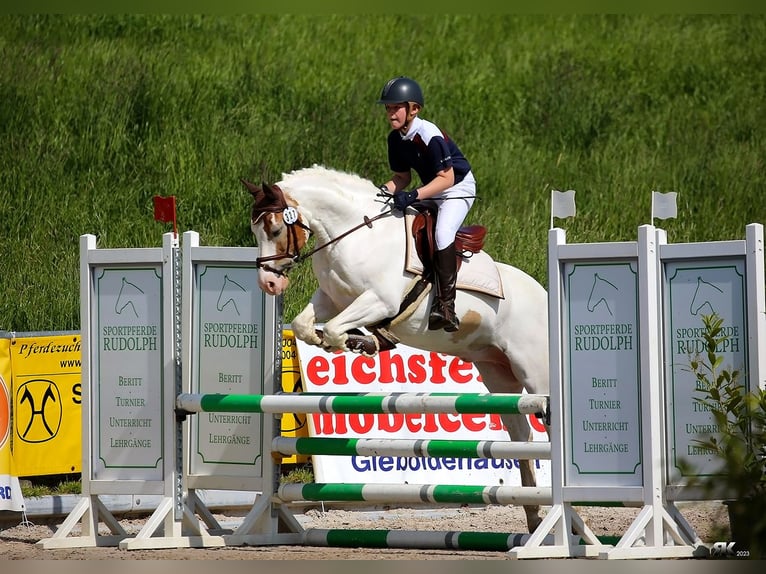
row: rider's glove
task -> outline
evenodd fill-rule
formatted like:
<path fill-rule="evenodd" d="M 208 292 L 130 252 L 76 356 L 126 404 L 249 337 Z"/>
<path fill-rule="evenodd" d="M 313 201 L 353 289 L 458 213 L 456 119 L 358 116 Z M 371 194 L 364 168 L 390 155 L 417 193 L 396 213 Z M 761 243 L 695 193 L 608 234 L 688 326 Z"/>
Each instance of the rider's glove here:
<path fill-rule="evenodd" d="M 415 190 L 398 192 L 394 194 L 393 199 L 395 207 L 402 211 L 403 211 L 409 206 L 413 204 L 418 198 L 418 191 L 416 188 Z"/>

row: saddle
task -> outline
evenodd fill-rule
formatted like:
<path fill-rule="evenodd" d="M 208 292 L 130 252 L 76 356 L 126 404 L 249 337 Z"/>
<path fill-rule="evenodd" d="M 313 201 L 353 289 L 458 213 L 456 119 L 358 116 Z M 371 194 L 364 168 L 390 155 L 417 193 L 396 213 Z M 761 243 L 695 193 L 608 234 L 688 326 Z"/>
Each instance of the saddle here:
<path fill-rule="evenodd" d="M 411 207 L 418 212 L 412 223 L 412 233 L 416 251 L 424 267 L 423 275 L 428 278 L 433 277 L 433 259 L 436 248 L 435 238 L 436 210 L 433 206 L 419 205 Z M 462 226 L 456 234 L 455 242 L 457 265 L 456 269 L 459 270 L 463 260 L 482 250 L 487 231 L 486 227 L 479 225 Z"/>
<path fill-rule="evenodd" d="M 411 233 L 416 252 L 423 267 L 422 274 L 414 280 L 404 297 L 397 314 L 384 320 L 377 324 L 368 326 L 369 336 L 357 329 L 349 331 L 346 346 L 348 350 L 366 356 L 373 356 L 379 352 L 394 348 L 400 340 L 389 330 L 393 325 L 405 319 L 420 303 L 428 294 L 433 283 L 434 267 L 433 263 L 436 246 L 435 238 L 436 208 L 420 204 L 409 207 L 417 212 L 411 226 Z M 482 250 L 487 229 L 480 225 L 462 226 L 457 233 L 455 239 L 457 270 L 459 270 L 463 262 Z M 317 333 L 321 339 L 321 331 Z"/>

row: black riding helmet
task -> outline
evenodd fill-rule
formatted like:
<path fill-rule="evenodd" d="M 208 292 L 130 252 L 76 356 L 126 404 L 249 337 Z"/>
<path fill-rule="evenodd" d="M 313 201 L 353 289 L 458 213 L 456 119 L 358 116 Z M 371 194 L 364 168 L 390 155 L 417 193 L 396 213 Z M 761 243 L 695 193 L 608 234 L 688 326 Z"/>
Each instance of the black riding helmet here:
<path fill-rule="evenodd" d="M 399 76 L 388 81 L 382 90 L 381 95 L 377 102 L 381 104 L 394 104 L 408 102 L 417 102 L 422 108 L 424 105 L 424 100 L 421 88 L 417 82 L 407 77 Z"/>

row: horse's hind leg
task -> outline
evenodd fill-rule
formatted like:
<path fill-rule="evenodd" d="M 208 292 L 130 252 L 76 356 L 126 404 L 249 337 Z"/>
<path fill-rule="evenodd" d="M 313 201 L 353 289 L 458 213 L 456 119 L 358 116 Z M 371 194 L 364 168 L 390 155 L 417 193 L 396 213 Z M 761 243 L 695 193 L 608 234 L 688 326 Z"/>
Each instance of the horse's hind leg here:
<path fill-rule="evenodd" d="M 482 377 L 483 382 L 490 393 L 519 393 L 523 392 L 523 386 L 514 375 L 509 365 L 501 360 L 489 362 L 473 362 Z M 516 442 L 526 442 L 532 440 L 532 432 L 526 415 L 501 415 L 502 419 L 510 436 L 510 440 Z M 518 459 L 519 465 L 521 485 L 527 487 L 536 487 L 536 476 L 534 466 L 534 461 L 527 459 Z M 540 505 L 525 505 L 524 510 L 526 517 L 528 532 L 532 532 L 541 524 Z"/>
<path fill-rule="evenodd" d="M 526 415 L 506 415 L 502 417 L 507 428 L 512 441 L 530 441 L 532 438 L 531 428 L 528 423 Z M 526 459 L 518 461 L 522 486 L 531 487 L 536 486 L 536 475 L 533 460 Z M 542 520 L 540 516 L 540 505 L 525 505 L 524 508 L 529 533 L 533 532 L 538 527 Z"/>

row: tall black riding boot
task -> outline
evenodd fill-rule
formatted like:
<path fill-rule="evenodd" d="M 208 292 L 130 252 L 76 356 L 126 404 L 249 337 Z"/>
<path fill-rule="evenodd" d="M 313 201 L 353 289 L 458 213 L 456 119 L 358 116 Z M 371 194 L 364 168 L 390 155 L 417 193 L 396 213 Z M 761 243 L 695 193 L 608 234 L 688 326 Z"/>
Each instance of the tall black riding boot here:
<path fill-rule="evenodd" d="M 437 291 L 434 297 L 429 318 L 429 330 L 436 330 L 443 329 L 449 332 L 457 331 L 459 327 L 459 321 L 455 314 L 454 305 L 456 290 L 456 280 L 457 276 L 455 243 L 451 243 L 447 248 L 435 252 L 434 257 L 435 284 Z"/>

